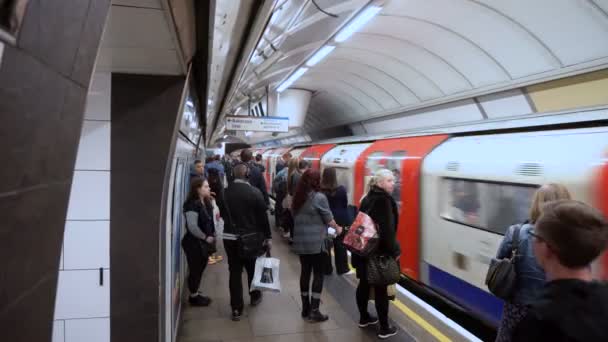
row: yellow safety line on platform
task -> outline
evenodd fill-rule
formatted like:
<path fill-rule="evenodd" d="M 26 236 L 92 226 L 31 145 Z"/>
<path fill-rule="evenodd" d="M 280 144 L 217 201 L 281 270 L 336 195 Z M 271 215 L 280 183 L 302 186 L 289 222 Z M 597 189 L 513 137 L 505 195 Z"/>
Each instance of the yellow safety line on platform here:
<path fill-rule="evenodd" d="M 393 305 L 424 329 L 439 341 L 442 342 L 451 342 L 452 340 L 442 333 L 436 328 L 415 312 L 400 301 L 395 298 L 395 300 L 391 301 Z M 355 270 L 353 266 L 349 263 L 350 270 Z M 332 250 L 332 256 L 335 254 Z"/>

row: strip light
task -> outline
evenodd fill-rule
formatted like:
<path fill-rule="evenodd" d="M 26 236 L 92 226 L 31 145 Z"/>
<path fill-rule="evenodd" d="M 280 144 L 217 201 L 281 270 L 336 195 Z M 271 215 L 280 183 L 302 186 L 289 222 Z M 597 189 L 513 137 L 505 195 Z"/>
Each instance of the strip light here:
<path fill-rule="evenodd" d="M 296 81 L 309 69 L 305 67 L 301 67 L 277 88 L 277 92 L 281 93 L 282 92 L 288 88 Z"/>
<path fill-rule="evenodd" d="M 369 6 L 364 10 L 355 18 L 343 29 L 335 36 L 335 42 L 343 42 L 352 36 L 355 32 L 359 30 L 377 14 L 381 11 L 382 7 L 378 6 Z"/>
<path fill-rule="evenodd" d="M 327 45 L 318 50 L 306 63 L 307 66 L 311 67 L 317 64 L 335 49 L 335 46 L 329 45 Z"/>

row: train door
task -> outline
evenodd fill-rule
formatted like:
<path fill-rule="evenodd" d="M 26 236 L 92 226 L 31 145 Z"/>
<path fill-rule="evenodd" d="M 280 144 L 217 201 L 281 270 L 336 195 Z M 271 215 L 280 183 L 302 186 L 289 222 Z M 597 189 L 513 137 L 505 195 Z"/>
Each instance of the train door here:
<path fill-rule="evenodd" d="M 302 152 L 300 157 L 305 160 L 307 160 L 310 164 L 312 169 L 316 170 L 321 171 L 321 159 L 325 153 L 337 145 L 333 144 L 322 144 L 320 145 L 315 145 L 311 146 Z"/>
<path fill-rule="evenodd" d="M 432 149 L 446 139 L 447 135 L 436 135 L 432 136 L 413 137 L 379 140 L 375 142 L 360 155 L 355 171 L 355 197 L 360 200 L 367 190 L 372 175 L 379 169 L 384 168 L 392 171 L 395 178 L 395 188 L 392 194 L 399 208 L 398 239 L 401 245 L 402 253 L 401 264 L 402 272 L 409 277 L 418 280 L 420 260 L 419 252 L 420 236 L 420 193 L 419 195 L 421 161 Z"/>
<path fill-rule="evenodd" d="M 372 143 L 359 143 L 355 144 L 337 145 L 324 154 L 321 160 L 321 169 L 328 167 L 332 167 L 336 168 L 336 172 L 338 184 L 344 186 L 347 191 L 348 206 L 353 207 L 359 203 L 359 199 L 355 195 L 355 181 L 356 177 L 355 172 L 356 165 L 362 152 L 366 150 Z"/>

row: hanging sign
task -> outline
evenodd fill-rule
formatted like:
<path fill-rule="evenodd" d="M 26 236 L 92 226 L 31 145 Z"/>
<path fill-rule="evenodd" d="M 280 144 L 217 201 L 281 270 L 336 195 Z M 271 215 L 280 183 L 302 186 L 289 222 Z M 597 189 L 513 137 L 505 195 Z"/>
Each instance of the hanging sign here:
<path fill-rule="evenodd" d="M 226 130 L 249 131 L 274 132 L 288 132 L 289 117 L 276 117 L 274 116 L 270 117 L 234 116 L 226 116 Z"/>

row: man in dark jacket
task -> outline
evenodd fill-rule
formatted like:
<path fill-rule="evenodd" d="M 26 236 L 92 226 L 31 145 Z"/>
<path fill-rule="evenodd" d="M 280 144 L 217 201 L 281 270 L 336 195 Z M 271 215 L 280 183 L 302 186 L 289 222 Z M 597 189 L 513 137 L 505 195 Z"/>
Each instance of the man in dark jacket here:
<path fill-rule="evenodd" d="M 190 181 L 191 181 L 196 178 L 204 179 L 204 167 L 202 161 L 197 159 L 193 163 L 190 167 Z"/>
<path fill-rule="evenodd" d="M 257 154 L 255 157 L 255 164 L 258 168 L 262 174 L 266 171 L 265 167 L 263 164 L 263 157 L 261 154 Z"/>
<path fill-rule="evenodd" d="M 224 194 L 224 201 L 231 216 L 231 224 L 224 227 L 224 245 L 228 260 L 230 276 L 229 283 L 232 312 L 232 320 L 239 321 L 243 310 L 242 268 L 245 267 L 248 277 L 249 286 L 254 276 L 256 257 L 246 258 L 242 257 L 239 252 L 238 240 L 240 236 L 256 232 L 262 235 L 265 240 L 264 244 L 267 248 L 271 248 L 271 231 L 266 211 L 267 207 L 261 192 L 246 181 L 248 170 L 247 165 L 239 164 L 234 169 L 235 181 L 229 185 Z M 256 305 L 261 302 L 262 296 L 260 291 L 250 291 L 251 305 Z M 260 251 L 265 247 L 260 245 Z"/>
<path fill-rule="evenodd" d="M 241 151 L 240 157 L 243 163 L 247 164 L 249 169 L 248 174 L 248 180 L 250 184 L 260 190 L 262 194 L 267 207 L 268 207 L 269 203 L 269 199 L 266 186 L 266 183 L 262 174 L 257 166 L 253 160 L 253 156 L 251 150 L 245 149 Z"/>
<path fill-rule="evenodd" d="M 548 202 L 543 208 L 542 214 L 536 223 L 535 229 L 528 233 L 534 237 L 534 254 L 540 266 L 545 270 L 548 281 L 537 301 L 533 303 L 526 317 L 514 330 L 513 341 L 536 341 L 569 342 L 608 341 L 608 284 L 594 281 L 590 265 L 605 249 L 608 242 L 608 223 L 598 211 L 581 202 L 570 200 Z"/>

